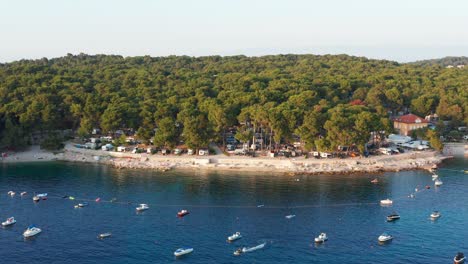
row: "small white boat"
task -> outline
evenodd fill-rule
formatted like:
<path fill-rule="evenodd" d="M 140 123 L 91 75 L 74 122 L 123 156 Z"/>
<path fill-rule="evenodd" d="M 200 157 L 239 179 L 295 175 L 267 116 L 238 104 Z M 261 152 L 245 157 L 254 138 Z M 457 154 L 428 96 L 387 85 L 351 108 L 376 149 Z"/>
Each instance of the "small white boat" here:
<path fill-rule="evenodd" d="M 241 238 L 242 238 L 242 236 L 240 232 L 237 232 L 227 238 L 228 242 L 232 242 Z"/>
<path fill-rule="evenodd" d="M 386 242 L 392 240 L 393 238 L 392 236 L 387 234 L 388 233 L 384 233 L 378 237 L 378 241 L 381 242 Z"/>
<path fill-rule="evenodd" d="M 240 248 L 233 252 L 235 253 L 232 253 L 236 256 L 238 256 L 244 253 L 252 252 L 256 250 L 264 248 L 264 247 L 266 244 L 267 243 L 263 243 L 256 246 L 248 248 L 246 247 Z"/>
<path fill-rule="evenodd" d="M 28 229 L 24 231 L 23 236 L 26 238 L 34 236 L 38 234 L 42 231 L 41 229 L 33 226 L 29 226 L 31 227 L 28 227 Z"/>
<path fill-rule="evenodd" d="M 387 222 L 390 222 L 395 221 L 400 219 L 400 215 L 399 215 L 395 212 L 393 212 L 393 213 L 387 216 Z"/>
<path fill-rule="evenodd" d="M 139 211 L 144 211 L 150 208 L 149 207 L 147 204 L 140 204 L 137 208 L 136 206 L 136 210 Z"/>
<path fill-rule="evenodd" d="M 436 187 L 437 186 L 440 186 L 444 183 L 439 179 L 436 179 L 434 183 Z"/>
<path fill-rule="evenodd" d="M 9 191 L 8 194 L 9 195 L 13 197 L 13 195 L 14 197 L 16 193 L 13 191 Z"/>
<path fill-rule="evenodd" d="M 285 216 L 285 218 L 290 219 L 295 217 L 297 215 L 289 215 Z"/>
<path fill-rule="evenodd" d="M 24 191 L 19 194 L 22 196 L 24 196 L 28 193 Z"/>
<path fill-rule="evenodd" d="M 432 212 L 430 216 L 432 219 L 436 219 L 440 217 L 441 215 L 439 211 L 436 211 Z"/>
<path fill-rule="evenodd" d="M 180 248 L 178 249 L 174 252 L 175 257 L 176 256 L 177 257 L 188 254 L 192 252 L 193 252 L 193 248 Z"/>
<path fill-rule="evenodd" d="M 102 239 L 105 238 L 109 237 L 113 234 L 109 233 L 101 233 L 103 234 L 99 234 L 98 238 Z"/>
<path fill-rule="evenodd" d="M 432 176 L 432 180 L 435 181 L 438 177 L 438 175 L 437 174 L 433 174 Z"/>
<path fill-rule="evenodd" d="M 40 201 L 40 197 L 36 196 L 32 196 L 34 197 L 32 198 L 34 202 L 39 202 Z"/>
<path fill-rule="evenodd" d="M 74 206 L 76 208 L 80 208 L 90 205 L 86 202 L 82 202 L 84 203 L 80 203 Z"/>
<path fill-rule="evenodd" d="M 393 203 L 393 201 L 387 198 L 388 199 L 382 200 L 381 199 L 380 204 L 383 205 L 392 205 Z"/>
<path fill-rule="evenodd" d="M 258 205 L 257 204 L 257 208 L 260 208 L 265 206 L 262 204 Z"/>
<path fill-rule="evenodd" d="M 463 253 L 459 252 L 458 252 L 456 256 L 454 258 L 454 264 L 460 264 L 465 263 L 465 259 L 466 259 Z"/>
<path fill-rule="evenodd" d="M 328 238 L 326 234 L 327 233 L 321 233 L 319 236 L 314 239 L 315 241 L 315 243 L 322 243 L 328 240 Z"/>
<path fill-rule="evenodd" d="M 9 217 L 11 218 L 6 219 L 6 221 L 2 222 L 2 226 L 8 226 L 12 225 L 16 223 L 16 219 L 15 221 L 14 217 Z"/>
<path fill-rule="evenodd" d="M 410 194 L 409 197 L 410 198 L 415 198 L 415 195 L 414 194 Z"/>

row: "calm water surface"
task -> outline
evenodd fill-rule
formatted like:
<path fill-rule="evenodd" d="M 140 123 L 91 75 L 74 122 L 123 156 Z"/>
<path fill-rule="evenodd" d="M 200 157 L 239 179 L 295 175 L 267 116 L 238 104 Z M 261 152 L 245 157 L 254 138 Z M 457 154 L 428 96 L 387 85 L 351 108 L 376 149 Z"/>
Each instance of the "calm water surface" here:
<path fill-rule="evenodd" d="M 436 189 L 429 173 L 421 171 L 402 172 L 377 175 L 331 176 L 287 176 L 259 174 L 200 172 L 158 172 L 135 170 L 117 170 L 104 166 L 84 164 L 58 163 L 0 165 L 0 217 L 2 221 L 12 215 L 19 221 L 13 227 L 0 229 L 0 249 L 1 263 L 288 263 L 450 263 L 458 250 L 468 254 L 467 235 L 468 174 L 462 172 L 468 168 L 466 158 L 447 161 L 439 173 L 444 184 Z M 254 246 L 264 241 L 268 244 L 264 249 L 236 257 L 232 253 L 238 246 Z M 21 234 L 32 223 L 44 230 L 36 239 L 24 240 Z M 172 252 L 183 246 L 194 247 L 194 253 L 176 260 Z M 396 238 L 384 246 L 377 243 L 377 236 L 386 231 Z M 34 203 L 30 197 L 35 192 L 49 192 L 49 200 Z M 330 240 L 323 245 L 315 245 L 313 239 L 321 232 L 326 232 Z M 385 216 L 396 210 L 401 216 L 401 220 L 387 224 Z M 231 244 L 226 242 L 226 237 L 237 231 L 245 237 Z M 393 207 L 381 207 L 377 202 L 388 197 L 395 201 Z M 138 203 L 148 203 L 151 208 L 143 213 L 136 213 L 135 208 Z M 78 210 L 73 206 L 81 200 L 90 199 L 90 206 Z M 435 222 L 428 217 L 433 210 L 439 210 L 443 216 Z M 176 212 L 187 208 L 191 214 L 183 218 L 176 218 Z M 103 240 L 96 239 L 97 234 L 111 232 L 113 237 Z M 414 199 L 407 198 L 417 186 L 420 190 Z M 369 183 L 375 176 L 381 181 L 376 185 Z M 18 192 L 14 198 L 6 194 L 11 190 Z M 64 194 L 74 196 L 76 200 L 63 199 Z M 18 196 L 22 190 L 30 194 L 25 197 Z M 296 218 L 286 219 L 288 214 L 296 214 Z M 103 200 L 98 203 L 93 201 L 98 197 Z M 432 186 L 428 191 L 423 187 L 427 185 Z M 117 202 L 108 202 L 115 197 Z"/>

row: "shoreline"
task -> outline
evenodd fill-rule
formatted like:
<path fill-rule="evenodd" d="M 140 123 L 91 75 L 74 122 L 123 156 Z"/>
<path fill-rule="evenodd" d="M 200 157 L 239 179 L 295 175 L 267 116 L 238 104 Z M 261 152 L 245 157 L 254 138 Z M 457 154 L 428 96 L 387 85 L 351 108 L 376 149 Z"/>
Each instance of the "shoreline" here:
<path fill-rule="evenodd" d="M 289 175 L 343 174 L 358 174 L 392 172 L 408 170 L 429 170 L 432 166 L 440 164 L 443 160 L 454 157 L 441 154 L 435 151 L 426 151 L 422 152 L 412 151 L 396 155 L 382 155 L 365 158 L 361 157 L 341 159 L 337 158 L 327 159 L 319 159 L 299 157 L 295 158 L 246 157 L 242 156 L 225 156 L 224 154 L 207 156 L 190 156 L 186 155 L 178 156 L 173 155 L 165 156 L 161 155 L 137 154 L 96 150 L 78 149 L 67 143 L 63 151 L 55 153 L 40 150 L 38 146 L 33 146 L 26 151 L 12 154 L 2 159 L 0 163 L 10 163 L 56 161 L 91 163 L 107 165 L 120 169 L 146 169 L 162 171 L 175 170 L 187 171 L 192 170 L 251 172 L 270 172 L 285 173 Z"/>

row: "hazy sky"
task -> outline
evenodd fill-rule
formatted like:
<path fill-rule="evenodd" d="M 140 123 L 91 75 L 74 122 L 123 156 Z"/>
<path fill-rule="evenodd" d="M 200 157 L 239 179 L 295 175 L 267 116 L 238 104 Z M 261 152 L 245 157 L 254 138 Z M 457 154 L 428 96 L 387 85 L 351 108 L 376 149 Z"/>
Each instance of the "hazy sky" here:
<path fill-rule="evenodd" d="M 146 55 L 156 56 L 179 55 L 260 55 L 286 53 L 338 54 L 342 53 L 403 61 L 450 56 L 468 56 L 468 0 L 286 0 L 282 1 L 268 0 L 126 0 L 0 0 L 0 62 L 8 62 L 13 60 L 63 56 L 67 53 L 116 54 L 127 56 Z"/>

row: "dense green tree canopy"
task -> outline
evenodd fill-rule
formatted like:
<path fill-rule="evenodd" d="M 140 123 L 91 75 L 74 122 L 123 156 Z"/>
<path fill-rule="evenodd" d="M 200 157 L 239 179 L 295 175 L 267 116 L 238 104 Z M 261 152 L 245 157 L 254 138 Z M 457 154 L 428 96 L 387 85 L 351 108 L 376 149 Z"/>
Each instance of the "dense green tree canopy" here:
<path fill-rule="evenodd" d="M 24 60 L 0 65 L 0 135 L 3 145 L 24 144 L 30 132 L 72 128 L 82 135 L 89 134 L 92 128 L 100 128 L 105 132 L 112 132 L 118 129 L 133 128 L 145 142 L 153 137 L 159 145 L 173 146 L 182 141 L 193 147 L 205 147 L 210 140 L 217 140 L 228 127 L 248 122 L 254 131 L 260 128 L 268 132 L 275 143 L 292 141 L 294 133 L 300 135 L 309 147 L 332 149 L 338 145 L 355 144 L 361 147 L 370 131 L 384 127 L 388 128 L 388 116 L 399 111 L 409 111 L 422 115 L 437 112 L 443 118 L 457 124 L 466 124 L 468 120 L 468 67 L 464 69 L 455 68 L 449 69 L 436 65 L 399 64 L 395 62 L 342 55 L 285 55 L 254 57 L 239 56 L 225 57 L 216 56 L 204 57 L 171 56 L 167 57 L 130 57 L 99 55 L 93 56 L 81 54 L 75 56 L 70 54 L 62 58 L 34 60 Z"/>

